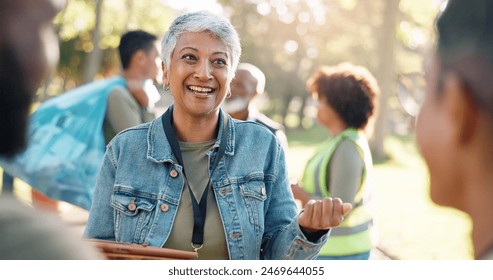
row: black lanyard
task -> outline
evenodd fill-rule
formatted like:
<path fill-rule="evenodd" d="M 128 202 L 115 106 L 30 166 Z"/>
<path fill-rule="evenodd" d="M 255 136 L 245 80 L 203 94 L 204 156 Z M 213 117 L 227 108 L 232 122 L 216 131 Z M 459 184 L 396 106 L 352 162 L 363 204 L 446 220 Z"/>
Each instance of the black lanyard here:
<path fill-rule="evenodd" d="M 191 245 L 195 252 L 202 248 L 203 244 L 204 230 L 207 207 L 208 190 L 211 185 L 211 177 L 221 157 L 224 155 L 227 143 L 227 118 L 220 113 L 219 120 L 219 125 L 216 134 L 217 138 L 220 125 L 223 125 L 223 128 L 220 145 L 216 156 L 212 165 L 212 171 L 199 203 L 197 201 L 187 181 L 186 184 L 189 191 L 192 203 L 194 219 L 193 233 Z M 165 133 L 174 155 L 179 164 L 183 167 L 183 173 L 186 181 L 185 167 L 184 166 L 180 148 L 173 126 L 173 106 L 170 106 L 166 112 L 162 116 L 162 123 Z"/>

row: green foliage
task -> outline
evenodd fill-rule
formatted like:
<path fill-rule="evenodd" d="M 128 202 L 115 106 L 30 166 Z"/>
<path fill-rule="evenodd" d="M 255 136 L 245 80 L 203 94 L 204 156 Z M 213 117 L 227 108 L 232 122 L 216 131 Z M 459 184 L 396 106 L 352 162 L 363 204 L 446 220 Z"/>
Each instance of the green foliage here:
<path fill-rule="evenodd" d="M 69 0 L 62 12 L 58 14 L 54 21 L 55 26 L 59 36 L 61 53 L 59 66 L 57 70 L 57 78 L 51 81 L 60 83 L 56 88 L 68 89 L 65 85 L 81 85 L 84 72 L 84 61 L 89 53 L 96 48 L 101 48 L 103 52 L 99 77 L 116 73 L 120 65 L 116 50 L 122 34 L 128 30 L 142 29 L 161 37 L 174 17 L 173 10 L 165 5 L 159 0 L 134 1 L 128 0 L 124 1 L 118 0 Z M 102 1 L 101 16 L 100 38 L 99 45 L 95 46 L 93 40 L 93 33 L 95 26 L 97 1 Z"/>
<path fill-rule="evenodd" d="M 345 61 L 366 66 L 378 77 L 381 70 L 381 58 L 378 51 L 382 48 L 382 28 L 385 6 L 388 0 L 365 1 L 347 0 L 280 1 L 258 0 L 218 0 L 222 5 L 226 14 L 239 32 L 243 49 L 241 60 L 256 64 L 265 72 L 267 80 L 266 91 L 270 101 L 264 106 L 263 110 L 283 122 L 288 121 L 296 126 L 307 124 L 302 108 L 296 112 L 288 109 L 294 97 L 306 99 L 305 81 L 317 67 L 323 64 L 331 65 Z M 125 30 L 140 28 L 160 36 L 164 34 L 167 27 L 176 15 L 176 11 L 169 7 L 161 0 L 70 0 L 65 8 L 54 20 L 61 40 L 62 55 L 57 75 L 63 79 L 62 87 L 69 81 L 75 81 L 76 85 L 81 84 L 85 65 L 86 54 L 97 48 L 105 49 L 99 77 L 114 73 L 120 67 L 115 51 L 121 35 Z M 394 53 L 395 69 L 395 80 L 404 75 L 422 73 L 427 55 L 433 43 L 433 24 L 441 0 L 398 0 L 397 23 L 390 36 L 394 36 L 398 46 Z M 101 10 L 100 45 L 94 46 L 93 30 L 95 25 L 97 1 L 103 1 Z M 398 105 L 391 108 L 391 114 L 404 114 L 395 100 L 388 100 Z M 421 84 L 414 87 L 422 88 Z"/>
<path fill-rule="evenodd" d="M 58 35 L 62 41 L 67 41 L 72 40 L 78 37 L 82 34 L 86 34 L 90 32 L 94 27 L 95 17 L 95 6 L 93 1 L 81 0 L 72 0 L 67 2 L 67 4 L 62 12 L 55 17 L 54 23 L 58 30 Z"/>
<path fill-rule="evenodd" d="M 323 64 L 335 64 L 346 61 L 365 66 L 378 77 L 381 60 L 378 52 L 381 47 L 383 11 L 387 0 L 369 1 L 341 0 L 313 1 L 270 1 L 252 0 L 248 1 L 230 0 L 222 0 L 221 3 L 226 7 L 233 23 L 239 31 L 243 46 L 242 60 L 258 65 L 266 74 L 267 81 L 266 90 L 272 102 L 270 107 L 265 109 L 268 113 L 279 115 L 293 119 L 287 108 L 290 101 L 295 96 L 306 98 L 305 81 L 317 67 Z M 433 39 L 433 23 L 440 1 L 414 0 L 401 0 L 397 12 L 397 22 L 394 35 L 398 47 L 395 51 L 396 70 L 395 81 L 401 74 L 423 72 L 426 57 Z M 299 110 L 300 120 L 303 113 Z"/>

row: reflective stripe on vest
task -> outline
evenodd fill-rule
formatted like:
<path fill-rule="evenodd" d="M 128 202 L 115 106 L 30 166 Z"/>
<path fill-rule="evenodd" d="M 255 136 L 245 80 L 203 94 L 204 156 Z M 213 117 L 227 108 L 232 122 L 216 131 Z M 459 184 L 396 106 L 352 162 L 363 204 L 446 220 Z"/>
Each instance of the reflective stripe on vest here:
<path fill-rule="evenodd" d="M 340 226 L 331 230 L 331 234 L 326 243 L 320 252 L 320 256 L 339 256 L 356 254 L 370 251 L 373 246 L 371 242 L 369 228 L 372 224 L 372 218 L 367 208 L 364 203 L 363 198 L 367 185 L 368 173 L 371 173 L 372 165 L 372 160 L 371 155 L 366 138 L 355 129 L 349 128 L 325 143 L 308 162 L 302 179 L 303 189 L 313 195 L 320 198 L 330 196 L 327 185 L 327 171 L 329 162 L 334 152 L 341 141 L 347 139 L 355 143 L 357 149 L 364 161 L 364 168 L 362 178 L 362 183 L 355 197 L 354 202 L 353 209 Z"/>

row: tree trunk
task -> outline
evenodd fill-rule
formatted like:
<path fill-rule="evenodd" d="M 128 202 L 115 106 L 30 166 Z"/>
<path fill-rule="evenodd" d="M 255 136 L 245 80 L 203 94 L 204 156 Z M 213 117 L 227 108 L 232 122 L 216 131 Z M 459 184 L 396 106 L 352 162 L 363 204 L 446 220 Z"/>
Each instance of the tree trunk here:
<path fill-rule="evenodd" d="M 96 8 L 95 15 L 96 13 L 95 22 L 95 26 L 92 35 L 93 50 L 87 56 L 85 62 L 84 69 L 83 82 L 86 83 L 93 81 L 94 78 L 98 72 L 101 64 L 103 52 L 99 46 L 100 38 L 101 34 L 100 33 L 101 17 L 103 0 L 96 0 Z"/>
<path fill-rule="evenodd" d="M 393 0 L 386 0 L 384 11 L 382 24 L 380 30 L 380 44 L 378 52 L 378 56 L 380 60 L 379 66 L 376 75 L 381 91 L 381 95 L 379 99 L 378 114 L 375 125 L 375 129 L 371 143 L 372 152 L 374 159 L 381 160 L 387 158 L 384 147 L 384 141 L 389 132 L 389 110 L 388 105 L 389 97 L 395 92 L 395 61 L 394 57 L 395 35 L 396 22 L 398 11 L 399 1 Z"/>

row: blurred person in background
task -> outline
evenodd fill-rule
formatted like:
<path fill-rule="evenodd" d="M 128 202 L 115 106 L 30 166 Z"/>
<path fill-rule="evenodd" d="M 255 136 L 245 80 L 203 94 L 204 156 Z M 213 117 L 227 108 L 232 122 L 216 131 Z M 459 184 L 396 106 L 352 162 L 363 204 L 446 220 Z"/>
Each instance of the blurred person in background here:
<path fill-rule="evenodd" d="M 438 39 L 436 49 L 426 74 L 427 83 L 426 96 L 416 123 L 417 142 L 428 167 L 430 178 L 430 198 L 437 204 L 456 208 L 468 214 L 472 221 L 472 241 L 474 249 L 474 258 L 493 260 L 493 220 L 490 215 L 493 211 L 493 56 L 493 0 L 474 0 L 468 1 L 450 0 L 436 23 Z"/>
<path fill-rule="evenodd" d="M 312 158 L 307 162 L 301 182 L 292 182 L 293 195 L 304 205 L 311 199 L 319 199 L 329 196 L 339 197 L 343 200 L 352 204 L 353 209 L 340 226 L 332 230 L 331 236 L 320 252 L 318 259 L 348 259 L 365 260 L 369 258 L 370 252 L 374 246 L 372 227 L 373 219 L 369 205 L 371 193 L 372 173 L 373 164 L 366 133 L 369 129 L 368 125 L 376 110 L 376 103 L 380 90 L 374 77 L 366 68 L 347 63 L 343 63 L 333 67 L 322 66 L 315 72 L 307 82 L 307 87 L 313 98 L 318 100 L 317 121 L 328 130 L 331 136 L 314 154 Z"/>
<path fill-rule="evenodd" d="M 52 20 L 65 1 L 43 0 L 0 0 L 0 129 L 2 137 L 0 137 L 0 156 L 13 157 L 27 146 L 27 125 L 32 101 L 35 93 L 45 75 L 56 65 L 59 56 L 57 39 L 52 27 Z M 100 257 L 99 253 L 79 238 L 56 217 L 47 212 L 36 210 L 21 202 L 11 193 L 0 195 L 0 259 L 9 259 L 13 260 L 24 259 L 32 260 L 45 259 L 57 260 L 66 259 L 96 259 Z"/>
<path fill-rule="evenodd" d="M 264 73 L 257 67 L 249 63 L 240 63 L 231 84 L 231 96 L 224 101 L 222 108 L 234 118 L 240 120 L 247 120 L 256 122 L 261 124 L 268 128 L 271 132 L 275 134 L 285 151 L 287 153 L 288 142 L 283 125 L 276 122 L 260 112 L 254 103 L 255 98 L 261 94 L 265 94 L 264 90 L 266 81 Z"/>
<path fill-rule="evenodd" d="M 142 123 L 151 121 L 156 117 L 154 109 L 154 105 L 160 98 L 159 94 L 153 83 L 156 79 L 158 71 L 157 60 L 159 53 L 157 47 L 157 36 L 141 30 L 133 30 L 127 32 L 122 35 L 118 48 L 122 69 L 121 78 L 125 80 L 125 86 L 116 85 L 109 90 L 106 112 L 103 124 L 104 137 L 107 144 L 118 132 L 125 129 Z M 59 209 L 59 201 L 51 198 L 33 188 L 32 191 L 32 201 L 34 206 L 57 213 Z"/>
<path fill-rule="evenodd" d="M 156 60 L 160 57 L 156 46 L 158 42 L 156 36 L 142 30 L 133 30 L 122 35 L 118 49 L 122 67 L 122 72 L 121 76 L 126 80 L 127 87 L 117 86 L 109 92 L 106 114 L 104 124 L 105 138 L 107 143 L 119 132 L 127 128 L 151 121 L 156 117 L 154 109 L 154 105 L 159 99 L 159 93 L 155 91 L 146 90 L 146 86 L 151 85 L 151 90 L 158 73 L 158 65 Z"/>

